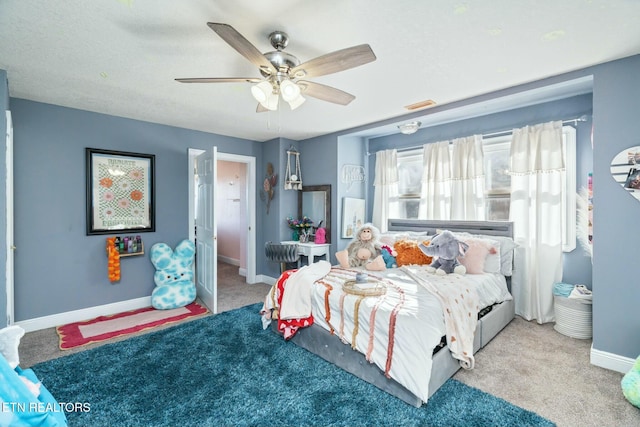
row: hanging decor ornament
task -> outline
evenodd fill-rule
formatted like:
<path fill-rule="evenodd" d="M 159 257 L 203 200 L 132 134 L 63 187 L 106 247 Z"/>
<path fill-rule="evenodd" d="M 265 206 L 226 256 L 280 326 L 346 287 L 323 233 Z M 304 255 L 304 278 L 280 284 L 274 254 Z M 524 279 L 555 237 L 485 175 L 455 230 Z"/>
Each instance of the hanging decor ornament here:
<path fill-rule="evenodd" d="M 261 200 L 263 200 L 266 204 L 266 213 L 269 214 L 270 203 L 274 196 L 274 192 L 277 181 L 277 174 L 275 174 L 273 164 L 269 162 L 267 165 L 266 175 L 265 179 L 263 183 L 263 189 L 260 193 Z"/>
<path fill-rule="evenodd" d="M 287 164 L 286 168 L 285 177 L 284 190 L 302 190 L 302 181 L 299 156 L 300 154 L 292 145 L 287 152 Z M 294 169 L 292 172 L 292 159 L 294 165 Z"/>

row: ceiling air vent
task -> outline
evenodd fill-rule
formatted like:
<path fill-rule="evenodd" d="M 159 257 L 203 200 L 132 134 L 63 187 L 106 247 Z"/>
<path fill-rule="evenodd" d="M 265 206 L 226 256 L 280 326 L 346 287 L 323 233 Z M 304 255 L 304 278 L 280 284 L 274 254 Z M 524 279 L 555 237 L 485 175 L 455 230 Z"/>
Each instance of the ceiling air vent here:
<path fill-rule="evenodd" d="M 436 102 L 432 100 L 426 100 L 424 101 L 423 101 L 408 105 L 404 107 L 406 109 L 410 111 L 418 110 L 419 109 L 423 108 L 430 107 L 436 104 Z"/>

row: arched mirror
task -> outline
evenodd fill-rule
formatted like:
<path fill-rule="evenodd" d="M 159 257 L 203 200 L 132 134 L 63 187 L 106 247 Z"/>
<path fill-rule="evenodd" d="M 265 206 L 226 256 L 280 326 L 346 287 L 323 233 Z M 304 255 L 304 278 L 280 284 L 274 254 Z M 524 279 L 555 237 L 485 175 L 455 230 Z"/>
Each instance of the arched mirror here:
<path fill-rule="evenodd" d="M 299 194 L 298 203 L 298 218 L 306 216 L 313 220 L 315 225 L 326 229 L 326 242 L 330 244 L 331 234 L 331 185 L 317 185 L 315 186 L 303 186 Z"/>

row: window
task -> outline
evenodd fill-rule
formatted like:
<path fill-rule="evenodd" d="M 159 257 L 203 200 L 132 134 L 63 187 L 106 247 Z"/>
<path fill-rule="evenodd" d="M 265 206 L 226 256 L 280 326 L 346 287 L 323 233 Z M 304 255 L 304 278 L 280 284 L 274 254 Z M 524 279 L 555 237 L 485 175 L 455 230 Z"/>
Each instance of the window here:
<path fill-rule="evenodd" d="M 504 135 L 483 138 L 485 181 L 485 192 L 486 220 L 509 220 L 511 178 L 509 174 L 511 133 Z M 423 163 L 422 148 L 398 153 L 398 164 L 399 184 L 398 189 L 401 215 L 405 218 L 418 218 L 422 183 L 422 173 Z M 565 202 L 563 206 L 564 229 L 563 248 L 565 252 L 573 250 L 576 245 L 575 207 L 576 203 L 576 130 L 571 126 L 563 126 L 563 146 L 566 170 L 564 179 L 565 193 Z"/>
<path fill-rule="evenodd" d="M 398 186 L 399 202 L 399 209 L 403 218 L 410 219 L 418 219 L 422 184 L 423 162 L 422 149 L 398 153 L 398 174 L 399 182 Z"/>
<path fill-rule="evenodd" d="M 509 220 L 511 175 L 509 175 L 510 157 L 510 149 L 511 135 L 509 135 L 483 139 L 485 182 L 485 216 L 487 220 Z"/>

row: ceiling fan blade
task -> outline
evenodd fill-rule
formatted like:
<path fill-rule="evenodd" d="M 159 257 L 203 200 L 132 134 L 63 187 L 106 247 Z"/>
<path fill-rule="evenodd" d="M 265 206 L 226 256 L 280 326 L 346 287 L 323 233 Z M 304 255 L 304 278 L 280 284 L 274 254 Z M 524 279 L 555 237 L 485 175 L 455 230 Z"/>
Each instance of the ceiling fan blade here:
<path fill-rule="evenodd" d="M 277 71 L 268 59 L 250 42 L 232 27 L 227 24 L 207 22 L 207 25 L 226 42 L 243 56 L 256 66 L 270 74 L 275 74 Z"/>
<path fill-rule="evenodd" d="M 362 44 L 330 53 L 321 56 L 303 63 L 293 68 L 290 73 L 291 77 L 302 78 L 316 77 L 334 73 L 356 67 L 373 61 L 377 58 L 368 44 Z"/>
<path fill-rule="evenodd" d="M 301 89 L 302 94 L 325 101 L 335 103 L 335 104 L 346 105 L 355 99 L 354 95 L 348 93 L 338 89 L 318 83 L 306 81 L 298 81 L 297 83 Z"/>
<path fill-rule="evenodd" d="M 175 80 L 182 83 L 230 83 L 237 82 L 258 83 L 263 80 L 259 78 L 253 78 L 245 77 L 243 78 L 176 78 Z"/>
<path fill-rule="evenodd" d="M 262 105 L 263 104 L 258 103 L 256 108 L 256 112 L 259 113 L 270 111 Z"/>

